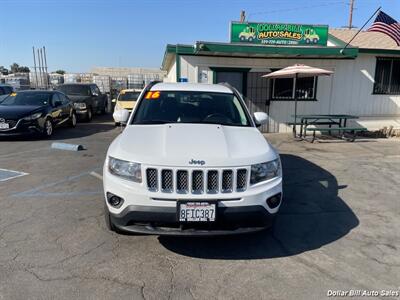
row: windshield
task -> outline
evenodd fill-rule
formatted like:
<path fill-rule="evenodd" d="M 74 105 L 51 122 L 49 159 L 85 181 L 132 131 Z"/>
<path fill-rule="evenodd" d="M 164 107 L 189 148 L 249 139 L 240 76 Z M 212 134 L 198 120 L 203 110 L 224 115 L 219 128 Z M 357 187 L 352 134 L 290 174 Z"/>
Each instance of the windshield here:
<path fill-rule="evenodd" d="M 5 98 L 3 100 L 0 104 L 3 105 L 10 105 L 8 106 L 17 105 L 24 105 L 41 106 L 48 105 L 50 102 L 51 97 L 51 93 L 41 93 L 35 92 L 31 93 L 27 92 L 22 92 L 24 93 L 13 93 L 9 95 Z"/>
<path fill-rule="evenodd" d="M 118 97 L 118 101 L 136 101 L 140 94 L 140 92 L 121 92 Z"/>
<path fill-rule="evenodd" d="M 233 94 L 222 93 L 183 91 L 157 91 L 155 92 L 147 92 L 143 99 L 139 103 L 132 124 L 153 124 L 176 123 L 220 124 L 230 126 L 251 126 L 244 107 L 240 100 Z"/>
<path fill-rule="evenodd" d="M 87 96 L 91 96 L 91 91 L 89 86 L 81 85 L 62 85 L 58 87 L 58 90 L 62 92 L 67 95 L 72 95 Z"/>
<path fill-rule="evenodd" d="M 8 98 L 8 94 L 4 94 L 6 95 L 0 95 L 0 104 L 7 96 Z"/>

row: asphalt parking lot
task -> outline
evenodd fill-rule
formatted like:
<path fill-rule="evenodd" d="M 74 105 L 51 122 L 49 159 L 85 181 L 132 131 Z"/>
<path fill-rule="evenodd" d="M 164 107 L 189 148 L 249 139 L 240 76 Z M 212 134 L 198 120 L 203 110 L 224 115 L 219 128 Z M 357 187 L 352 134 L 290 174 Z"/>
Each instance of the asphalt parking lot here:
<path fill-rule="evenodd" d="M 80 123 L 76 129 L 57 130 L 52 140 L 0 139 L 0 168 L 23 172 L 28 175 L 0 182 L 0 299 L 111 299 L 203 299 L 207 298 L 236 299 L 320 299 L 326 297 L 328 290 L 400 290 L 400 284 L 400 184 L 400 140 L 374 140 L 349 143 L 340 141 L 315 143 L 293 141 L 289 135 L 268 135 L 269 139 L 281 152 L 284 171 L 284 203 L 273 230 L 250 235 L 219 238 L 184 238 L 119 235 L 107 231 L 104 222 L 101 180 L 92 172 L 100 174 L 108 145 L 119 133 L 109 116 L 95 119 L 92 123 Z M 53 141 L 83 144 L 88 150 L 77 152 L 54 150 L 49 147 Z"/>

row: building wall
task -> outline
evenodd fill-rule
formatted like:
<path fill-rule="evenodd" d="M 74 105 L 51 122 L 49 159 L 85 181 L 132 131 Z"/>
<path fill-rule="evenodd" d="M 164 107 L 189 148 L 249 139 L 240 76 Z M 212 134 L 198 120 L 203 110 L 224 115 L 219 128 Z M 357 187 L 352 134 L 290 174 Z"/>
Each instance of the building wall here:
<path fill-rule="evenodd" d="M 171 66 L 167 73 L 166 77 L 164 78 L 164 82 L 175 82 L 177 81 L 176 76 L 176 62 L 174 61 Z"/>
<path fill-rule="evenodd" d="M 335 72 L 331 77 L 318 77 L 317 94 L 317 101 L 298 101 L 298 114 L 353 114 L 361 117 L 355 122 L 372 130 L 392 125 L 400 129 L 400 95 L 372 95 L 376 59 L 376 55 L 361 54 L 354 60 L 322 59 L 262 59 L 194 56 L 181 56 L 181 77 L 187 77 L 189 82 L 213 82 L 213 71 L 208 67 L 233 67 L 250 68 L 254 71 L 271 68 L 281 68 L 298 63 L 329 69 Z M 270 132 L 287 132 L 291 130 L 285 123 L 293 121 L 294 101 L 271 101 L 269 112 L 270 120 L 268 126 Z M 177 73 L 175 68 L 173 74 Z M 170 71 L 167 76 L 170 77 Z"/>
<path fill-rule="evenodd" d="M 119 76 L 126 76 L 134 74 L 159 74 L 160 78 L 163 78 L 166 72 L 159 69 L 153 68 L 146 68 L 130 67 L 132 68 L 124 67 L 95 67 L 90 70 L 90 73 L 93 73 L 98 75 Z"/>

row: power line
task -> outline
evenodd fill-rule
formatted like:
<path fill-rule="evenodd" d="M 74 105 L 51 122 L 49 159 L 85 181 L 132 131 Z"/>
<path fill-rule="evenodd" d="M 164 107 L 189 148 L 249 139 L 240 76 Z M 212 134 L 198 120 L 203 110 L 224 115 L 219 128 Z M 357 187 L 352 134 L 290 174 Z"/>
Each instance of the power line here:
<path fill-rule="evenodd" d="M 300 7 L 281 9 L 277 10 L 273 10 L 261 12 L 249 13 L 248 18 L 249 21 L 250 17 L 250 16 L 257 15 L 265 15 L 275 13 L 303 10 L 306 9 L 318 7 L 322 7 L 335 5 L 342 4 L 347 4 L 347 1 L 334 1 L 336 2 L 331 2 L 317 5 L 299 6 Z"/>

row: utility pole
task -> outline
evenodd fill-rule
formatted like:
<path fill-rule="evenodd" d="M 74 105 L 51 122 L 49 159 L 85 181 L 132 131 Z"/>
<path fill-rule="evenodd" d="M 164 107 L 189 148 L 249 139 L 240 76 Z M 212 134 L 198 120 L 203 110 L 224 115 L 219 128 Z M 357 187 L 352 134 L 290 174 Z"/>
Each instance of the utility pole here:
<path fill-rule="evenodd" d="M 35 53 L 35 49 L 33 45 L 32 49 L 33 47 L 33 53 L 34 69 L 36 82 L 35 83 L 35 87 L 38 88 L 38 80 L 37 71 L 36 62 Z"/>
<path fill-rule="evenodd" d="M 240 22 L 242 23 L 246 22 L 245 21 L 246 16 L 245 18 L 245 12 L 243 9 L 240 14 Z"/>
<path fill-rule="evenodd" d="M 43 47 L 44 63 L 46 78 L 46 88 L 49 88 L 49 83 L 48 70 L 47 63 L 46 50 L 44 45 Z"/>
<path fill-rule="evenodd" d="M 44 87 L 47 89 L 48 83 L 47 76 L 47 72 L 45 68 L 45 62 L 43 52 L 43 48 L 40 48 L 40 53 L 42 65 L 43 82 Z"/>
<path fill-rule="evenodd" d="M 37 49 L 38 65 L 39 65 L 38 70 L 39 68 L 40 85 L 40 88 L 42 88 L 43 84 L 43 79 L 42 75 L 41 62 L 40 51 L 41 50 Z"/>
<path fill-rule="evenodd" d="M 348 28 L 351 29 L 353 28 L 352 23 L 353 16 L 354 2 L 356 0 L 350 0 L 350 6 L 349 17 L 349 21 Z"/>

